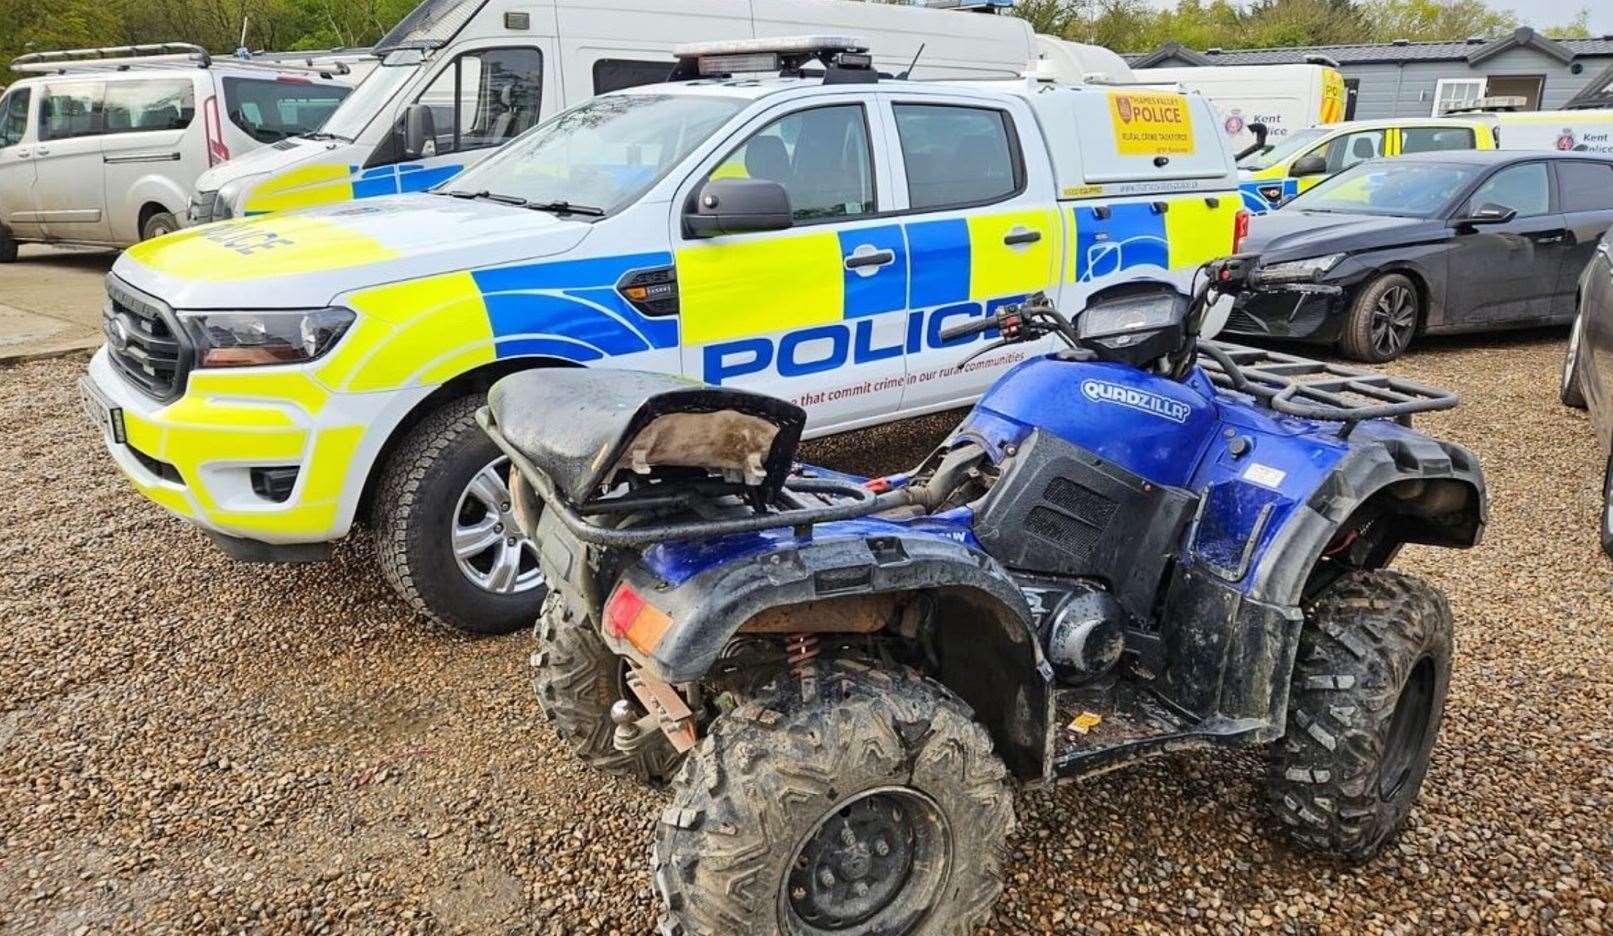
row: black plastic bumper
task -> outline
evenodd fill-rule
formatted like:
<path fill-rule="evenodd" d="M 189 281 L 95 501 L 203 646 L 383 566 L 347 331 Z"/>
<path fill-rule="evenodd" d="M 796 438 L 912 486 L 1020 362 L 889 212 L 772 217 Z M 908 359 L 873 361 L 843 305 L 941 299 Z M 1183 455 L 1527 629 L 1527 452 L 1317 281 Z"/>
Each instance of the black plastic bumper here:
<path fill-rule="evenodd" d="M 1350 298 L 1349 293 L 1330 295 L 1311 293 L 1264 292 L 1245 294 L 1239 297 L 1221 333 L 1243 337 L 1258 337 L 1328 343 L 1338 340 Z"/>
<path fill-rule="evenodd" d="M 329 542 L 297 544 L 272 544 L 259 541 L 231 536 L 214 531 L 206 531 L 208 535 L 220 549 L 236 561 L 259 563 L 289 563 L 321 561 L 329 558 L 333 547 Z"/>

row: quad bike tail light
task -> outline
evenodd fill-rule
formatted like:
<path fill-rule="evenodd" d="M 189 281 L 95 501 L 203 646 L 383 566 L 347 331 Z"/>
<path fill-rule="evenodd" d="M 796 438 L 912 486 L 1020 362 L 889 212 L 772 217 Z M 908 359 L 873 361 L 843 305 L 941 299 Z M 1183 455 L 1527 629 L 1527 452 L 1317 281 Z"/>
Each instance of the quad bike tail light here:
<path fill-rule="evenodd" d="M 606 629 L 614 637 L 625 640 L 640 651 L 648 654 L 658 644 L 673 621 L 667 614 L 646 601 L 627 583 L 623 581 L 615 590 L 606 604 L 604 615 Z"/>

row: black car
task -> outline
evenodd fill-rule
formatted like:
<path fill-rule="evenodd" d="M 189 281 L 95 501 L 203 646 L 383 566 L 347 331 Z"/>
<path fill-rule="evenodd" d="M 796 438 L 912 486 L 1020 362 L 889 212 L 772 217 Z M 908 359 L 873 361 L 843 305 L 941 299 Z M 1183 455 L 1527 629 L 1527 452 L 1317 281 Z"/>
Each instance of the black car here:
<path fill-rule="evenodd" d="M 1567 322 L 1574 316 L 1576 285 L 1601 236 L 1613 226 L 1613 155 L 1507 151 L 1443 151 L 1366 161 L 1325 181 L 1270 214 L 1254 218 L 1244 249 L 1261 253 L 1263 265 L 1339 287 L 1340 291 L 1278 293 L 1244 297 L 1230 313 L 1224 331 L 1233 335 L 1289 338 L 1336 344 L 1343 354 L 1358 361 L 1385 362 L 1403 353 L 1417 334 L 1497 329 Z"/>
<path fill-rule="evenodd" d="M 1613 449 L 1613 232 L 1604 237 L 1578 280 L 1578 312 L 1571 335 L 1562 373 L 1561 398 L 1566 405 L 1588 409 L 1604 457 Z M 1605 552 L 1613 558 L 1613 455 L 1605 463 L 1603 486 L 1604 502 L 1600 525 L 1601 544 Z"/>

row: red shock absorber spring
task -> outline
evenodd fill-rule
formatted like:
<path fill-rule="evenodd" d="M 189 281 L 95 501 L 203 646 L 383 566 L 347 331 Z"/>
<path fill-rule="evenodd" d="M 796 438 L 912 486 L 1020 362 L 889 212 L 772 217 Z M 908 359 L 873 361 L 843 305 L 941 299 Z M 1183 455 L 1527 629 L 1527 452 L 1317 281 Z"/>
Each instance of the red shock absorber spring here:
<path fill-rule="evenodd" d="M 810 633 L 797 633 L 787 636 L 785 641 L 786 657 L 792 673 L 799 678 L 803 676 L 813 660 L 817 658 L 820 652 L 818 635 Z"/>

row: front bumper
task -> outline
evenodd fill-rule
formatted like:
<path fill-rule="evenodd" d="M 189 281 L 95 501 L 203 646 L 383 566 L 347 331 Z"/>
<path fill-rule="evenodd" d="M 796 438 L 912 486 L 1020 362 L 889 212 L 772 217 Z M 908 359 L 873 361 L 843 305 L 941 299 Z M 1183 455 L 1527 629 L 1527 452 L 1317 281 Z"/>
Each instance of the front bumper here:
<path fill-rule="evenodd" d="M 301 367 L 247 368 L 230 371 L 192 371 L 184 394 L 170 403 L 159 403 L 136 389 L 114 368 L 104 347 L 92 357 L 87 378 L 103 401 L 121 410 L 125 443 L 104 437 L 110 457 L 139 492 L 174 513 L 219 536 L 277 545 L 330 542 L 348 533 L 371 464 L 398 418 L 396 408 L 413 402 L 395 393 L 332 393 Z M 254 489 L 253 470 L 296 468 L 296 478 L 283 501 Z"/>
<path fill-rule="evenodd" d="M 1314 293 L 1265 292 L 1240 294 L 1227 319 L 1221 334 L 1245 337 L 1258 337 L 1330 343 L 1338 339 L 1351 296 L 1347 291 L 1340 294 L 1326 295 Z"/>

